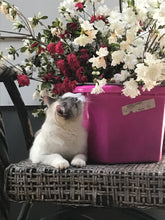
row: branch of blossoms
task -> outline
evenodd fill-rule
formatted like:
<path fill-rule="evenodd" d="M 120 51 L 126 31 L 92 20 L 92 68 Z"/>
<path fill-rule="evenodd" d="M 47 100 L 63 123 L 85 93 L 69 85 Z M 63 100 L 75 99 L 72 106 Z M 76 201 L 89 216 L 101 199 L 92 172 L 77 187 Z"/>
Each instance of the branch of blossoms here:
<path fill-rule="evenodd" d="M 58 18 L 46 27 L 41 21 L 48 17 L 39 15 L 27 20 L 20 11 L 19 15 L 24 21 L 22 26 L 18 19 L 13 26 L 20 32 L 25 29 L 23 26 L 27 27 L 29 39 L 24 40 L 23 47 L 19 48 L 21 53 L 30 54 L 30 56 L 20 67 L 19 81 L 22 87 L 25 77 L 32 79 L 34 70 L 37 74 L 37 77 L 40 83 L 37 87 L 37 94 L 43 95 L 57 96 L 67 92 L 72 92 L 77 84 L 96 83 L 96 86 L 92 92 L 97 94 L 103 91 L 103 85 L 114 82 L 123 84 L 123 94 L 132 98 L 140 94 L 140 85 L 145 90 L 150 90 L 164 79 L 165 59 L 164 60 L 165 52 L 165 3 L 161 0 L 124 0 L 126 1 L 119 0 L 119 9 L 110 10 L 101 0 L 65 0 L 60 3 L 59 11 L 65 22 Z M 4 12 L 9 17 L 16 18 L 17 13 L 12 17 L 11 11 L 12 7 L 5 1 L 0 1 L 0 11 Z M 11 46 L 8 50 L 9 55 L 17 56 L 18 50 Z M 34 36 L 34 26 L 41 25 L 43 30 Z M 22 83 L 21 78 L 24 80 Z"/>

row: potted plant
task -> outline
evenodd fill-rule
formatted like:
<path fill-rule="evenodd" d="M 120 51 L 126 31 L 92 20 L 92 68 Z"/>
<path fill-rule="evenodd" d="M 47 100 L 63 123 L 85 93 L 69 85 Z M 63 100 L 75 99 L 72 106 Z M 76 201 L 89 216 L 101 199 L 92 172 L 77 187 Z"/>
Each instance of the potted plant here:
<path fill-rule="evenodd" d="M 13 23 L 15 29 L 26 38 L 20 52 L 31 54 L 22 65 L 15 67 L 18 73 L 17 79 L 20 86 L 29 85 L 31 79 L 40 81 L 34 95 L 35 98 L 41 95 L 41 97 L 48 96 L 55 97 L 66 92 L 82 92 L 86 94 L 88 100 L 84 120 L 89 132 L 89 147 L 90 156 L 93 150 L 95 152 L 91 159 L 104 162 L 117 162 L 154 161 L 160 159 L 163 139 L 164 127 L 164 88 L 157 87 L 165 78 L 165 2 L 162 0 L 131 0 L 119 1 L 120 9 L 110 9 L 99 0 L 64 0 L 59 7 L 59 11 L 62 16 L 63 20 L 57 18 L 50 25 L 46 26 L 42 23 L 48 16 L 41 16 L 40 13 L 32 18 L 28 19 L 14 6 L 5 1 L 0 1 L 0 11 L 4 13 Z M 20 54 L 12 45 L 8 50 L 9 55 L 14 58 Z M 34 29 L 38 24 L 43 27 L 42 32 L 35 34 Z M 147 122 L 144 113 L 151 113 L 151 118 Z M 1 54 L 1 62 L 10 62 Z M 116 83 L 123 86 L 111 85 L 106 84 Z M 144 147 L 148 154 L 144 156 Z M 148 128 L 155 127 L 151 132 Z M 37 72 L 37 77 L 34 77 L 34 72 Z M 151 136 L 157 141 L 150 140 Z M 156 94 L 159 98 L 154 98 Z M 86 121 L 87 116 L 91 116 Z M 121 120 L 118 122 L 116 117 Z M 119 157 L 120 152 L 123 156 Z M 157 110 L 157 106 L 161 111 Z M 140 142 L 136 140 L 140 138 Z M 125 129 L 125 126 L 130 129 Z M 140 134 L 137 133 L 141 130 Z"/>

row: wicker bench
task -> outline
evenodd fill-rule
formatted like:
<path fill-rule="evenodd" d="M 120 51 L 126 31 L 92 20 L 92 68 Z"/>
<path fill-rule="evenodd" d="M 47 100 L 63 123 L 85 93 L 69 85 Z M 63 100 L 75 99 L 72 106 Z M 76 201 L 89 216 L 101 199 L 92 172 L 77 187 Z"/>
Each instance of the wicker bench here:
<path fill-rule="evenodd" d="M 9 200 L 20 202 L 25 202 L 22 211 L 18 218 L 20 220 L 26 219 L 32 203 L 38 201 L 49 202 L 47 201 L 53 202 L 56 204 L 65 205 L 101 207 L 165 207 L 165 156 L 159 163 L 133 164 L 107 165 L 98 165 L 88 164 L 86 167 L 77 169 L 73 167 L 59 171 L 52 167 L 40 164 L 33 164 L 28 160 L 17 163 L 8 165 L 7 153 L 5 144 L 1 146 L 0 155 L 0 162 L 3 161 L 0 164 L 1 177 L 4 173 L 4 182 L 2 181 L 0 188 L 0 210 L 3 215 L 0 219 L 5 220 L 7 219 L 7 215 L 8 205 L 7 200 L 4 195 L 3 186 L 4 183 L 5 194 Z M 24 106 L 14 82 L 15 75 L 9 68 L 0 73 L 0 81 L 3 81 L 15 105 L 22 123 L 24 133 L 28 150 L 33 140 L 33 136 L 30 128 L 30 124 L 26 113 L 24 110 Z M 4 140 L 3 135 L 1 135 L 0 138 Z M 2 122 L 0 126 L 2 129 Z M 5 172 L 3 171 L 6 166 Z"/>

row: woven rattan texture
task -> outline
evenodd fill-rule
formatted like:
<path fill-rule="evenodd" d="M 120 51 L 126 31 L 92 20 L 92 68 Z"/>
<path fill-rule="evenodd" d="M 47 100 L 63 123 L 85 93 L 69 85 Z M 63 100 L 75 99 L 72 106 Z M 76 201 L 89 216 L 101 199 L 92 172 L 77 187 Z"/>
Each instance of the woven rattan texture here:
<path fill-rule="evenodd" d="M 165 207 L 165 157 L 161 162 L 144 164 L 131 164 L 109 165 L 88 165 L 83 168 L 75 168 L 71 167 L 65 170 L 59 171 L 50 166 L 32 164 L 30 161 L 23 161 L 17 164 L 10 165 L 6 171 L 6 192 L 11 200 L 20 201 L 52 201 L 58 204 L 82 205 L 101 206 L 136 206 L 134 207 L 146 206 Z"/>

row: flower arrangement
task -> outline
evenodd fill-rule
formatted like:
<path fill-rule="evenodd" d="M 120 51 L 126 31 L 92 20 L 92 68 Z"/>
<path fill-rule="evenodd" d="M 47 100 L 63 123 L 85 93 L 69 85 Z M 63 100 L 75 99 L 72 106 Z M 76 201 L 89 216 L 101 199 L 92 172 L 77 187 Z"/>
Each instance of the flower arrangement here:
<path fill-rule="evenodd" d="M 32 79 L 40 81 L 33 97 L 49 95 L 50 96 L 57 96 L 69 91 L 73 91 L 78 83 L 95 83 L 96 85 L 92 92 L 97 94 L 105 91 L 101 88 L 107 83 L 121 83 L 123 86 L 123 95 L 133 98 L 140 94 L 140 86 L 145 90 L 149 91 L 155 86 L 161 83 L 165 78 L 165 2 L 162 0 L 126 0 L 120 1 L 120 8 L 110 9 L 104 4 L 102 0 L 64 0 L 58 8 L 63 20 L 57 18 L 50 25 L 46 26 L 43 23 L 47 16 L 36 15 L 32 18 L 25 18 L 18 8 L 5 1 L 0 1 L 0 11 L 4 13 L 13 23 L 14 30 L 17 30 L 19 34 L 24 37 L 23 46 L 18 50 L 11 46 L 8 50 L 9 57 L 17 58 L 19 52 L 27 54 L 27 57 L 22 65 L 16 67 L 18 74 L 17 78 L 20 86 L 29 85 Z M 10 61 L 0 52 L 0 67 L 3 68 L 4 63 Z M 42 25 L 42 32 L 35 33 L 35 29 L 37 25 Z"/>

